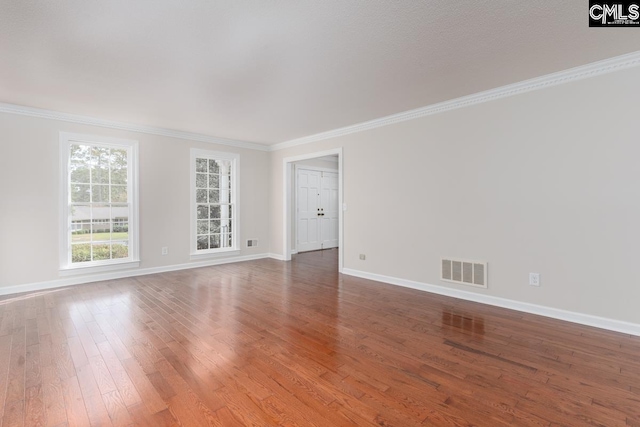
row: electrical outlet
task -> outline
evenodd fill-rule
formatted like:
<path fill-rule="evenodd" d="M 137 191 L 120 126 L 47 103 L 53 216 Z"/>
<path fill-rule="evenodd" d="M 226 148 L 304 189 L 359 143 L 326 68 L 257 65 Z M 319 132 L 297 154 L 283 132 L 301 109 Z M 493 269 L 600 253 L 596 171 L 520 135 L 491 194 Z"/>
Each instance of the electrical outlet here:
<path fill-rule="evenodd" d="M 168 247 L 162 247 L 161 252 L 162 255 L 164 256 L 168 255 Z"/>
<path fill-rule="evenodd" d="M 540 286 L 540 274 L 538 273 L 529 273 L 529 285 L 534 286 Z"/>
<path fill-rule="evenodd" d="M 366 255 L 364 254 L 360 254 L 359 257 L 360 260 L 366 260 Z"/>

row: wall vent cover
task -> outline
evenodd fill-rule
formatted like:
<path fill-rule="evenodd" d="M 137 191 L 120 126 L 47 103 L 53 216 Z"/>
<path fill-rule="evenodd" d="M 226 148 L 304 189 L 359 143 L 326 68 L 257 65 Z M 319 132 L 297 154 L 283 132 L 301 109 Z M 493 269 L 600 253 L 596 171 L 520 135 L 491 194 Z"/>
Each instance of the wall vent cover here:
<path fill-rule="evenodd" d="M 258 246 L 258 240 L 256 239 L 250 239 L 252 240 L 247 240 L 247 247 L 254 247 Z"/>
<path fill-rule="evenodd" d="M 487 288 L 487 263 L 485 262 L 462 260 L 450 258 L 441 258 L 441 280 L 449 282 L 473 286 L 478 287 Z"/>

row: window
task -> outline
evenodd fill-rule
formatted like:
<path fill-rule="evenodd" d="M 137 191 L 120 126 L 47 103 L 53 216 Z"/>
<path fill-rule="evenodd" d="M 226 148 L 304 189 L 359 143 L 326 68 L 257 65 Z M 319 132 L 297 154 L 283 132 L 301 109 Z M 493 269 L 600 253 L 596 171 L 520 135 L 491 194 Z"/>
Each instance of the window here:
<path fill-rule="evenodd" d="M 61 269 L 66 270 L 93 267 L 111 266 L 117 268 L 125 264 L 138 262 L 137 221 L 137 141 L 132 141 L 65 133 L 60 134 L 61 147 L 62 219 L 63 223 L 61 257 Z"/>
<path fill-rule="evenodd" d="M 192 256 L 205 255 L 238 251 L 238 210 L 237 199 L 239 158 L 237 154 L 215 152 L 192 149 L 191 154 L 191 248 Z"/>

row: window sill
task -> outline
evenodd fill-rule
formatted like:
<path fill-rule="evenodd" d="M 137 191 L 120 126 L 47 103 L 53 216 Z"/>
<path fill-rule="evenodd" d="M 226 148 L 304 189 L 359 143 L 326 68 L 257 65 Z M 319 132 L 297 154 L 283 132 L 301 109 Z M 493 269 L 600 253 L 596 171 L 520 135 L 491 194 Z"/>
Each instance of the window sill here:
<path fill-rule="evenodd" d="M 214 258 L 234 256 L 240 254 L 240 249 L 235 249 L 232 248 L 219 251 L 206 253 L 192 253 L 190 256 L 190 260 L 202 260 Z"/>
<path fill-rule="evenodd" d="M 130 269 L 139 267 L 141 261 L 137 260 L 138 261 L 130 261 L 114 263 L 110 264 L 89 266 L 77 266 L 62 268 L 59 271 L 59 276 L 66 276 L 81 275 L 104 272 L 111 271 Z"/>

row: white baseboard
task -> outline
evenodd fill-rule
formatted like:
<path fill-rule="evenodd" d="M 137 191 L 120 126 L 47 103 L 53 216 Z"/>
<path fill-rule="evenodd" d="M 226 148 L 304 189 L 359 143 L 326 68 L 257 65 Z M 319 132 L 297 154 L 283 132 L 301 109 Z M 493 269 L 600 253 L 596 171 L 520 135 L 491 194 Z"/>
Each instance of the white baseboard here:
<path fill-rule="evenodd" d="M 292 249 L 291 251 L 291 255 L 293 255 L 298 254 L 298 250 L 296 249 Z"/>
<path fill-rule="evenodd" d="M 115 271 L 89 275 L 68 277 L 49 281 L 17 285 L 6 287 L 0 287 L 0 296 L 28 292 L 40 291 L 68 286 L 122 278 L 139 276 L 174 271 L 197 268 L 253 260 L 269 258 L 270 254 L 263 254 L 238 256 L 187 263 L 156 267 Z"/>
<path fill-rule="evenodd" d="M 485 304 L 543 316 L 589 326 L 633 335 L 640 336 L 640 324 L 633 323 L 574 312 L 492 296 L 435 285 L 408 280 L 344 268 L 342 273 L 348 275 L 385 283 L 419 290 L 432 293 Z"/>
<path fill-rule="evenodd" d="M 270 258 L 282 261 L 286 260 L 285 259 L 285 257 L 281 254 L 273 253 L 269 253 L 268 256 Z"/>

